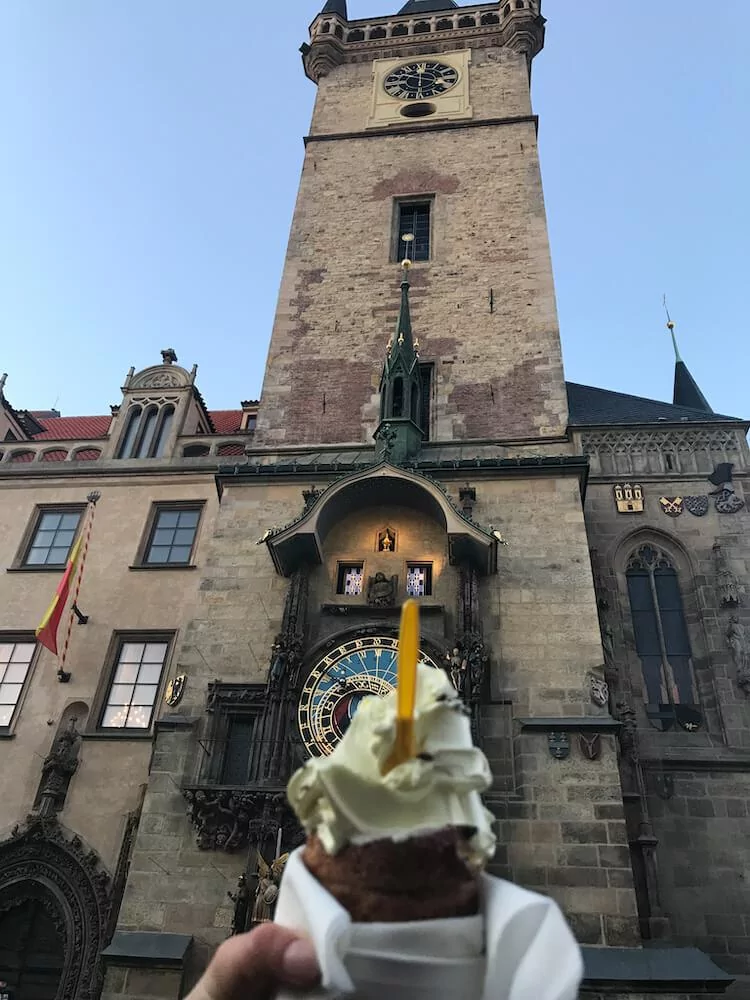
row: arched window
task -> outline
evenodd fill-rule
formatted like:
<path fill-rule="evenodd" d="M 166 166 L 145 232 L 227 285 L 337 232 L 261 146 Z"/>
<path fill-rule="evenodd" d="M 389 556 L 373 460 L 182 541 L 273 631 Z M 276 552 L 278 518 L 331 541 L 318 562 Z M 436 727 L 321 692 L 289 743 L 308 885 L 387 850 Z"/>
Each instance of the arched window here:
<path fill-rule="evenodd" d="M 411 420 L 418 425 L 420 421 L 420 415 L 419 390 L 416 384 L 413 384 L 411 394 L 411 405 L 410 414 Z"/>
<path fill-rule="evenodd" d="M 118 458 L 135 458 L 139 459 L 161 457 L 165 454 L 175 417 L 175 407 L 170 404 L 160 407 L 154 405 L 148 406 L 144 411 L 140 405 L 132 406 L 128 416 L 127 427 L 118 452 Z"/>
<path fill-rule="evenodd" d="M 636 647 L 643 671 L 647 715 L 656 728 L 667 730 L 676 722 L 689 731 L 697 729 L 701 721 L 697 706 L 698 699 L 693 677 L 691 648 L 677 573 L 669 557 L 651 544 L 644 544 L 631 556 L 626 574 Z"/>
<path fill-rule="evenodd" d="M 131 457 L 140 422 L 142 411 L 140 406 L 134 406 L 130 408 L 128 419 L 127 428 L 118 453 L 119 458 Z"/>
<path fill-rule="evenodd" d="M 158 417 L 158 409 L 154 406 L 145 411 L 141 422 L 140 433 L 140 440 L 134 457 L 139 458 L 145 458 L 150 457 L 155 434 Z"/>
<path fill-rule="evenodd" d="M 166 406 L 161 410 L 159 427 L 153 452 L 154 457 L 163 457 L 171 430 L 174 419 L 174 406 Z"/>
<path fill-rule="evenodd" d="M 33 997 L 53 997 L 57 995 L 64 964 L 64 944 L 59 931 L 40 899 L 31 898 L 0 913 L 0 974 L 13 995 Z"/>
<path fill-rule="evenodd" d="M 392 415 L 394 418 L 403 416 L 404 398 L 404 394 L 403 379 L 399 377 L 394 380 L 393 389 Z"/>

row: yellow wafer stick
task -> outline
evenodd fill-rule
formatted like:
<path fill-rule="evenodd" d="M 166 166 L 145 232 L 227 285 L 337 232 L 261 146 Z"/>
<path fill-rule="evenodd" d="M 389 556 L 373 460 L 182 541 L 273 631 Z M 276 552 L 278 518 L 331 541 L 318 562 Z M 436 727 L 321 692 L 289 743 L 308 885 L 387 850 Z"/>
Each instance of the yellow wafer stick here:
<path fill-rule="evenodd" d="M 414 729 L 414 715 L 416 698 L 417 666 L 419 647 L 419 606 L 416 600 L 406 600 L 402 609 L 398 655 L 397 706 L 396 733 L 393 750 L 383 766 L 383 774 L 387 773 L 416 755 L 416 743 Z"/>

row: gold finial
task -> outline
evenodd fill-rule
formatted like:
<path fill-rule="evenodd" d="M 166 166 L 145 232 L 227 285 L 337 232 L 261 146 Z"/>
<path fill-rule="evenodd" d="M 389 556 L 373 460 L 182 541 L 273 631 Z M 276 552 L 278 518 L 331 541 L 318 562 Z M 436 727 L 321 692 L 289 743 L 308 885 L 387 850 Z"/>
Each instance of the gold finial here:
<path fill-rule="evenodd" d="M 400 333 L 398 340 L 398 345 L 403 345 L 404 341 L 404 337 L 403 333 Z"/>
<path fill-rule="evenodd" d="M 676 360 L 678 362 L 682 361 L 675 332 L 675 324 L 671 319 L 667 304 L 666 293 L 663 298 L 663 304 L 667 318 L 667 328 L 670 332 L 672 339 Z"/>
<path fill-rule="evenodd" d="M 410 258 L 411 244 L 414 242 L 415 238 L 414 234 L 410 233 L 406 233 L 401 238 L 405 245 L 405 256 L 401 263 L 402 270 L 403 269 L 405 273 L 411 267 L 413 262 Z"/>

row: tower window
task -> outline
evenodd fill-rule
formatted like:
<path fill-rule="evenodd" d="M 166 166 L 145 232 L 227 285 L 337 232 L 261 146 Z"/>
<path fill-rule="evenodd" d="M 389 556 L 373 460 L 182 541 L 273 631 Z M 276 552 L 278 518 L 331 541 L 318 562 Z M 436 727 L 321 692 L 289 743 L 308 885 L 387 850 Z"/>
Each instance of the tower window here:
<path fill-rule="evenodd" d="M 118 458 L 158 458 L 164 456 L 174 420 L 175 412 L 174 406 L 170 404 L 160 407 L 153 405 L 144 410 L 137 405 L 131 407 L 128 416 L 127 426 L 118 453 Z"/>
<path fill-rule="evenodd" d="M 337 594 L 347 596 L 360 596 L 363 592 L 363 582 L 364 576 L 362 563 L 356 564 L 341 564 L 338 569 L 337 590 Z"/>
<path fill-rule="evenodd" d="M 155 637 L 154 641 L 139 641 L 121 640 L 100 725 L 101 729 L 123 729 L 148 730 L 151 724 L 170 641 L 169 637 L 165 636 L 160 640 Z"/>
<path fill-rule="evenodd" d="M 407 256 L 412 260 L 417 262 L 430 260 L 431 251 L 431 200 L 417 202 L 413 201 L 401 201 L 397 203 L 396 245 L 394 255 L 394 260 L 400 260 Z M 414 239 L 404 243 L 403 236 L 413 235 Z"/>
<path fill-rule="evenodd" d="M 410 562 L 407 566 L 406 589 L 407 595 L 413 597 L 419 597 L 430 596 L 432 593 L 432 565 L 428 563 L 418 564 Z"/>

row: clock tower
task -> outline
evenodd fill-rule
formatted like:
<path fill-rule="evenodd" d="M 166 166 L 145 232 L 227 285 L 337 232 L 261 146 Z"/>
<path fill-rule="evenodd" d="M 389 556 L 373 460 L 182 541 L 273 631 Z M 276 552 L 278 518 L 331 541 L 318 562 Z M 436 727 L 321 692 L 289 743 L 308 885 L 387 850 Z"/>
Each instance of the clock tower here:
<path fill-rule="evenodd" d="M 395 16 L 349 21 L 344 0 L 333 0 L 311 24 L 310 41 L 302 47 L 305 72 L 318 88 L 268 360 L 257 430 L 257 442 L 269 446 L 370 443 L 379 419 L 379 384 L 387 333 L 399 309 L 398 262 L 407 255 L 412 261 L 412 306 L 428 383 L 425 409 L 426 437 L 440 441 L 470 440 L 559 441 L 567 428 L 567 407 L 537 147 L 537 123 L 530 102 L 530 67 L 545 38 L 538 0 L 515 0 L 460 8 L 447 0 L 413 0 Z"/>

